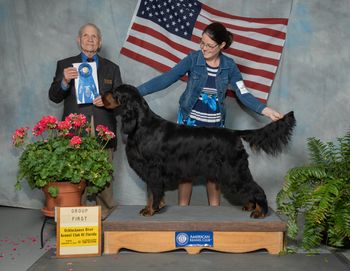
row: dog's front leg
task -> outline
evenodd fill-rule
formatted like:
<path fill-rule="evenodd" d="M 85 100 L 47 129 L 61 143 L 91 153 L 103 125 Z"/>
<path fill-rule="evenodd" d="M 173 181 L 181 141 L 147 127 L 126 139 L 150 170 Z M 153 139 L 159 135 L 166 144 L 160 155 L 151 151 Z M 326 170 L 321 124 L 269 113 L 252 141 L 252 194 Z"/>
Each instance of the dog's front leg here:
<path fill-rule="evenodd" d="M 153 195 L 149 188 L 147 187 L 148 196 L 147 201 L 147 205 L 142 209 L 141 209 L 139 213 L 144 216 L 152 216 L 155 212 L 155 210 L 153 208 Z"/>
<path fill-rule="evenodd" d="M 165 205 L 163 200 L 164 194 L 164 178 L 162 178 L 162 172 L 161 167 L 158 166 L 161 164 L 158 160 L 148 162 L 148 174 L 144 175 L 143 179 L 147 185 L 148 199 L 146 207 L 139 212 L 145 216 L 152 216 L 154 213 L 159 211 Z"/>
<path fill-rule="evenodd" d="M 152 193 L 149 192 L 148 195 L 147 205 L 142 210 L 141 209 L 139 213 L 144 216 L 151 216 L 156 212 L 157 212 L 166 206 L 164 198 L 164 196 L 161 200 L 158 207 L 156 209 L 153 205 L 154 201 L 153 202 L 153 197 Z"/>
<path fill-rule="evenodd" d="M 159 209 L 160 210 L 166 206 L 165 200 L 163 196 L 160 202 L 158 210 Z"/>

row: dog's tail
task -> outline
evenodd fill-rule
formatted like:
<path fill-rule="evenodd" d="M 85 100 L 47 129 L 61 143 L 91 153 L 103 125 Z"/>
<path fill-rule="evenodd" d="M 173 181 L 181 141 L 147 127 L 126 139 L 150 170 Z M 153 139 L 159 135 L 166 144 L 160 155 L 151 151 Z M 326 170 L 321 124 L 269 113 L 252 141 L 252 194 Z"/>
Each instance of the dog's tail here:
<path fill-rule="evenodd" d="M 262 150 L 268 154 L 272 155 L 276 155 L 281 152 L 284 146 L 287 145 L 290 140 L 296 122 L 293 111 L 291 111 L 285 115 L 282 119 L 271 123 L 262 128 L 253 130 L 247 130 L 237 131 L 240 137 L 247 142 L 248 142 L 251 148 L 258 151 Z"/>

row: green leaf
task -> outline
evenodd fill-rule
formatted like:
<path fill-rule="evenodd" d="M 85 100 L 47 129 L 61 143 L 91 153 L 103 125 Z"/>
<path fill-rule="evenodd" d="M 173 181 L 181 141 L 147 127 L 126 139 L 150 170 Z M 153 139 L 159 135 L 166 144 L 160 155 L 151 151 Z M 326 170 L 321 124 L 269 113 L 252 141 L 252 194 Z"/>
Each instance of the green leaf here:
<path fill-rule="evenodd" d="M 55 186 L 50 186 L 48 189 L 48 191 L 51 196 L 51 197 L 55 198 L 57 197 L 59 192 L 59 188 Z"/>

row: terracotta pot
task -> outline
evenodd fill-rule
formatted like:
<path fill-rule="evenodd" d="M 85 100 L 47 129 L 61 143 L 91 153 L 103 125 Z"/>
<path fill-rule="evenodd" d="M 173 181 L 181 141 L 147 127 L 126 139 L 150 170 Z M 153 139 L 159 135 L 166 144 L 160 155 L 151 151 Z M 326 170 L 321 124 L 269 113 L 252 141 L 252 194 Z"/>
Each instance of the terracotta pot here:
<path fill-rule="evenodd" d="M 81 183 L 75 184 L 68 182 L 53 182 L 43 188 L 43 190 L 46 199 L 44 208 L 41 209 L 44 215 L 50 217 L 54 217 L 55 207 L 68 207 L 81 206 L 81 200 L 82 194 L 86 186 L 86 182 L 84 181 L 79 182 Z M 50 186 L 57 187 L 59 191 L 57 197 L 52 197 L 48 191 Z"/>

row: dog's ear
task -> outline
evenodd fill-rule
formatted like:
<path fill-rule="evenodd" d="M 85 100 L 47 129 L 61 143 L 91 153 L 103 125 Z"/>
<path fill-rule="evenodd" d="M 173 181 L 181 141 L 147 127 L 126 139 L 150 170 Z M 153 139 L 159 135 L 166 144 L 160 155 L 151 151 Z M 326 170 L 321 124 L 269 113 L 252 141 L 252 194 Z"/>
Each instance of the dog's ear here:
<path fill-rule="evenodd" d="M 120 104 L 119 100 L 114 98 L 112 92 L 108 91 L 108 92 L 103 93 L 101 97 L 105 108 L 110 109 L 114 109 L 119 106 L 120 106 Z"/>
<path fill-rule="evenodd" d="M 121 102 L 124 104 L 122 111 L 122 132 L 126 134 L 130 134 L 131 133 L 135 130 L 138 120 L 138 110 L 136 109 L 133 101 L 124 101 L 125 103 Z"/>

